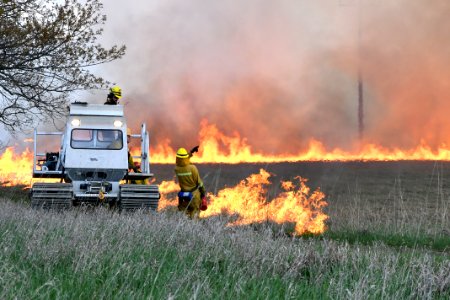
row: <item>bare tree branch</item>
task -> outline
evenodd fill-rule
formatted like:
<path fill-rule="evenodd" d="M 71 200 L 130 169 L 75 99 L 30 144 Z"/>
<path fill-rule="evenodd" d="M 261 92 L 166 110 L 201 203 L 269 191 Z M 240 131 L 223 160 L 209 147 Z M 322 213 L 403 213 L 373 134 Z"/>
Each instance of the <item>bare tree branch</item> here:
<path fill-rule="evenodd" d="M 0 122 L 10 133 L 31 127 L 36 121 L 56 119 L 64 115 L 69 94 L 74 91 L 102 88 L 109 84 L 106 80 L 91 73 L 87 68 L 122 58 L 125 52 L 125 46 L 114 46 L 109 49 L 104 48 L 96 41 L 103 31 L 101 26 L 105 24 L 106 16 L 101 14 L 102 4 L 99 0 L 87 0 L 82 4 L 75 0 L 56 1 L 30 0 L 0 0 Z"/>

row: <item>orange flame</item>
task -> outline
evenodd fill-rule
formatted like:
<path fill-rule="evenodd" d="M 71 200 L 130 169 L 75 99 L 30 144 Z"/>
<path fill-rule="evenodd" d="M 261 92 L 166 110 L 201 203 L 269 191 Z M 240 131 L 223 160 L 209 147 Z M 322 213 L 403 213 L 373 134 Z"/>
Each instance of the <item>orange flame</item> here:
<path fill-rule="evenodd" d="M 161 197 L 158 204 L 158 211 L 164 210 L 165 209 L 169 207 L 172 207 L 177 205 L 177 201 L 176 196 L 174 197 L 170 197 L 170 194 L 177 192 L 180 190 L 179 185 L 174 181 L 162 181 L 159 185 L 159 190 L 161 194 Z"/>
<path fill-rule="evenodd" d="M 264 153 L 255 152 L 247 143 L 245 138 L 241 138 L 239 133 L 234 133 L 234 136 L 228 136 L 218 130 L 217 125 L 209 124 L 205 119 L 201 123 L 201 129 L 199 134 L 200 146 L 200 152 L 195 154 L 194 158 L 197 163 L 226 163 L 230 164 L 247 163 L 266 163 L 287 162 L 310 161 L 388 161 L 411 160 L 429 160 L 450 161 L 450 148 L 445 143 L 436 149 L 433 149 L 424 142 L 411 149 L 404 149 L 396 148 L 390 149 L 376 144 L 368 143 L 361 146 L 360 150 L 351 152 L 337 148 L 330 151 L 326 149 L 322 142 L 314 139 L 310 140 L 307 149 L 293 154 L 281 154 L 271 155 Z M 155 163 L 170 164 L 174 164 L 175 150 L 170 147 L 170 140 L 166 139 L 163 143 L 150 150 L 151 154 L 151 162 Z M 133 155 L 139 155 L 139 149 L 132 149 Z"/>
<path fill-rule="evenodd" d="M 311 161 L 387 161 L 410 160 L 431 160 L 450 161 L 450 147 L 444 144 L 434 150 L 424 142 L 411 149 L 389 148 L 369 143 L 362 145 L 358 151 L 346 151 L 338 148 L 329 150 L 319 141 L 311 139 L 308 148 L 295 154 L 280 154 L 272 155 L 254 151 L 244 138 L 237 133 L 232 136 L 228 136 L 223 133 L 213 124 L 209 124 L 206 120 L 202 120 L 199 136 L 200 152 L 195 154 L 193 158 L 196 163 L 226 163 L 230 164 L 247 163 L 265 163 Z M 8 147 L 0 157 L 0 182 L 10 185 L 19 184 L 27 184 L 31 183 L 32 163 L 32 153 L 28 149 L 20 154 L 14 153 L 14 148 Z M 150 149 L 150 163 L 174 164 L 175 158 L 175 150 L 170 146 L 171 141 L 167 139 Z M 140 156 L 140 149 L 132 147 L 131 151 L 133 156 Z"/>
<path fill-rule="evenodd" d="M 6 186 L 21 185 L 29 185 L 31 181 L 33 164 L 33 157 L 32 152 L 27 149 L 19 155 L 14 153 L 14 147 L 8 147 L 5 151 L 0 157 L 0 185 Z"/>
<path fill-rule="evenodd" d="M 295 223 L 295 234 L 300 235 L 307 233 L 311 233 L 316 234 L 323 233 L 326 229 L 325 221 L 329 218 L 326 214 L 322 212 L 322 208 L 326 206 L 325 196 L 319 189 L 311 194 L 309 189 L 305 184 L 307 180 L 300 177 L 296 178 L 300 181 L 298 187 L 291 181 L 282 182 L 283 192 L 273 199 L 268 200 L 266 196 L 267 192 L 266 186 L 270 184 L 269 178 L 270 174 L 266 171 L 261 169 L 259 174 L 253 174 L 234 187 L 224 189 L 219 191 L 217 195 L 209 194 L 210 202 L 206 211 L 201 212 L 200 217 L 205 218 L 223 214 L 230 215 L 237 215 L 237 219 L 229 224 L 230 226 L 241 225 L 248 225 L 254 223 L 260 223 L 270 221 L 278 224 L 289 223 Z M 178 185 L 172 181 L 160 185 L 160 190 L 164 200 L 160 203 L 159 210 L 176 205 L 176 199 L 167 199 L 168 194 L 179 190 Z"/>

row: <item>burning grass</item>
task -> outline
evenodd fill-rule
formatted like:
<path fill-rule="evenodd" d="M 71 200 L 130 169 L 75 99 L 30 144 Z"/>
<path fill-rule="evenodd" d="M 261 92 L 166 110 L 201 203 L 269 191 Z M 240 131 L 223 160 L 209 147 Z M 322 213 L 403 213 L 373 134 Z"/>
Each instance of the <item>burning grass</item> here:
<path fill-rule="evenodd" d="M 227 226 L 246 225 L 257 223 L 272 222 L 279 224 L 291 223 L 295 224 L 295 234 L 300 235 L 307 233 L 318 234 L 323 233 L 326 229 L 325 221 L 329 218 L 322 210 L 327 204 L 325 200 L 325 194 L 318 189 L 312 193 L 306 184 L 307 180 L 296 176 L 297 182 L 285 181 L 281 183 L 282 191 L 271 199 L 267 197 L 267 188 L 271 183 L 268 178 L 272 175 L 263 169 L 259 169 L 259 173 L 253 174 L 242 180 L 235 186 L 222 189 L 216 193 L 209 193 L 210 202 L 208 209 L 200 214 L 200 218 L 206 218 L 221 215 L 235 216 L 235 220 L 231 221 Z M 172 206 L 177 205 L 176 195 L 172 194 L 178 190 L 178 185 L 173 181 L 164 181 L 160 186 L 160 190 L 163 196 L 159 210 Z"/>

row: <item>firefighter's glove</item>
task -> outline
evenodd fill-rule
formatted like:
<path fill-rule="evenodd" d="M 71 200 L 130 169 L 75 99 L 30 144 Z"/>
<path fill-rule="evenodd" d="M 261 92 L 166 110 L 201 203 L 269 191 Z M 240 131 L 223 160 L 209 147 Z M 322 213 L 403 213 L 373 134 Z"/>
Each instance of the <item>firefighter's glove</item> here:
<path fill-rule="evenodd" d="M 192 154 L 196 152 L 198 152 L 199 148 L 198 144 L 197 146 L 193 147 L 190 151 L 190 154 Z"/>

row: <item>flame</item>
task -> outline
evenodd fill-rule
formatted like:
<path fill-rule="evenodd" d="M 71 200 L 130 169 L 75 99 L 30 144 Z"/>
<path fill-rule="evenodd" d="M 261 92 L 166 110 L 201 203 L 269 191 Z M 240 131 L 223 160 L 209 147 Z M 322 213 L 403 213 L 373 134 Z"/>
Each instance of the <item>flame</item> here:
<path fill-rule="evenodd" d="M 200 152 L 194 155 L 193 159 L 197 163 L 225 163 L 229 164 L 248 163 L 266 163 L 312 161 L 388 161 L 413 160 L 450 161 L 450 147 L 444 144 L 434 149 L 422 141 L 415 147 L 411 149 L 389 148 L 370 143 L 364 144 L 356 151 L 346 151 L 339 148 L 328 150 L 321 141 L 310 139 L 307 149 L 293 154 L 270 154 L 254 151 L 245 138 L 241 137 L 237 131 L 232 136 L 228 136 L 221 132 L 216 125 L 210 123 L 206 120 L 202 120 L 199 135 Z M 31 183 L 32 163 L 32 152 L 27 149 L 19 154 L 15 153 L 14 148 L 9 146 L 0 157 L 0 183 L 7 185 L 23 184 L 27 185 Z M 172 147 L 169 138 L 150 148 L 150 163 L 174 164 L 175 158 L 175 151 Z M 140 156 L 140 148 L 135 147 L 131 149 L 132 156 Z"/>
<path fill-rule="evenodd" d="M 262 168 L 258 174 L 253 174 L 234 187 L 222 189 L 215 195 L 209 193 L 210 202 L 207 210 L 200 213 L 201 219 L 224 214 L 232 216 L 236 215 L 237 219 L 229 223 L 230 226 L 243 225 L 248 225 L 253 223 L 274 222 L 278 224 L 291 223 L 295 223 L 295 234 L 300 235 L 307 233 L 311 233 L 316 234 L 323 233 L 326 229 L 325 221 L 329 218 L 322 210 L 327 204 L 324 199 L 325 195 L 319 189 L 310 194 L 310 190 L 306 185 L 306 179 L 297 176 L 298 181 L 297 185 L 289 180 L 281 183 L 283 191 L 276 197 L 272 199 L 267 199 L 267 190 L 266 186 L 270 184 L 269 178 L 270 174 Z M 178 185 L 173 181 L 159 185 L 162 196 L 158 210 L 177 205 L 176 198 L 169 199 L 168 194 L 179 190 Z"/>
<path fill-rule="evenodd" d="M 161 196 L 161 197 L 158 204 L 158 211 L 160 211 L 177 205 L 177 202 L 176 195 L 170 195 L 180 190 L 179 185 L 174 181 L 162 181 L 159 185 L 159 189 Z"/>
<path fill-rule="evenodd" d="M 371 143 L 362 144 L 357 151 L 347 151 L 337 148 L 331 150 L 327 150 L 323 143 L 315 139 L 310 139 L 307 149 L 293 154 L 280 154 L 272 155 L 254 151 L 250 145 L 248 145 L 246 139 L 241 137 L 239 133 L 235 132 L 232 136 L 228 136 L 223 133 L 213 124 L 209 124 L 207 120 L 202 120 L 199 134 L 200 146 L 200 152 L 194 155 L 196 163 L 225 163 L 229 164 L 248 163 L 267 163 L 288 162 L 311 161 L 388 161 L 413 160 L 450 161 L 450 148 L 445 143 L 436 149 L 433 149 L 422 140 L 416 147 L 411 149 L 389 148 Z M 156 163 L 169 164 L 174 164 L 175 150 L 170 147 L 170 140 L 166 139 L 165 141 L 150 150 L 151 154 L 151 162 Z M 133 155 L 139 155 L 139 149 L 133 147 L 132 151 Z"/>
<path fill-rule="evenodd" d="M 0 185 L 6 186 L 21 185 L 30 185 L 32 174 L 33 159 L 33 155 L 31 151 L 27 149 L 20 154 L 15 154 L 13 147 L 9 147 L 5 149 L 5 151 L 0 157 Z"/>

